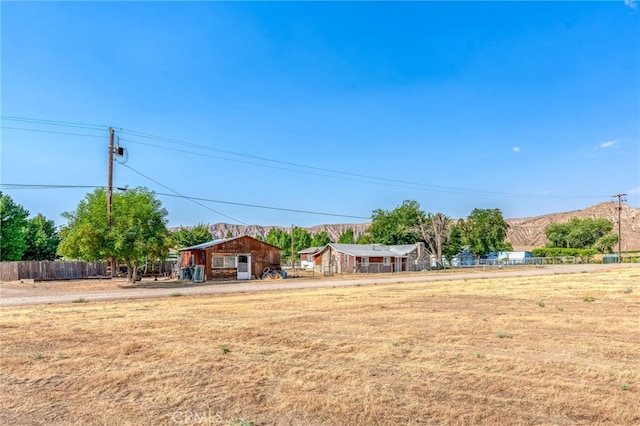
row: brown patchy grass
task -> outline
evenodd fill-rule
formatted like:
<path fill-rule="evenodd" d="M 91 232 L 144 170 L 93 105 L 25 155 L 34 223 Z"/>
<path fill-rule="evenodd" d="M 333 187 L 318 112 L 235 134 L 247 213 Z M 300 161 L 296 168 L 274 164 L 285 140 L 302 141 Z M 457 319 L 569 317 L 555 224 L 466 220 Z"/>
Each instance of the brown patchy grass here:
<path fill-rule="evenodd" d="M 5 308 L 1 309 L 0 395 L 0 424 L 235 424 L 242 418 L 254 424 L 324 425 L 329 424 L 640 424 L 640 270 L 633 268 L 598 273 L 532 277 L 481 279 L 291 291 L 275 293 L 180 297 L 162 299 Z"/>

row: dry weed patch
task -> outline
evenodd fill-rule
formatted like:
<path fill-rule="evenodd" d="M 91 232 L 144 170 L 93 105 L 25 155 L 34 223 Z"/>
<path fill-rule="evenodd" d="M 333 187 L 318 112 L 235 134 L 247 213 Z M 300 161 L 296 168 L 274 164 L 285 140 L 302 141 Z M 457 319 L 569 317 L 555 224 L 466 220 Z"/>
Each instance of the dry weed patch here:
<path fill-rule="evenodd" d="M 315 425 L 338 424 L 640 424 L 640 374 L 640 291 L 635 268 L 602 273 L 397 284 L 252 294 L 170 297 L 163 299 L 2 308 L 0 322 L 0 424 L 286 424 Z M 591 304 L 583 301 L 588 294 L 596 300 Z"/>

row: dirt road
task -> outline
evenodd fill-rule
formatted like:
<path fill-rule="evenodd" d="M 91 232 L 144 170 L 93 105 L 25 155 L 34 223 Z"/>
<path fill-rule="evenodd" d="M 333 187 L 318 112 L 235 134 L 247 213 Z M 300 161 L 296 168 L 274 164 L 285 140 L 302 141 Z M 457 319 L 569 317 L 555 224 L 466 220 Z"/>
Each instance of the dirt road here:
<path fill-rule="evenodd" d="M 584 264 L 580 265 L 552 265 L 541 268 L 532 268 L 444 271 L 358 276 L 333 278 L 329 277 L 308 277 L 269 281 L 250 281 L 210 282 L 199 284 L 175 281 L 144 281 L 138 285 L 117 287 L 109 289 L 93 290 L 88 287 L 77 289 L 65 282 L 46 285 L 39 283 L 24 284 L 10 283 L 0 284 L 0 306 L 12 306 L 110 300 L 156 298 L 176 296 L 221 294 L 232 293 L 246 293 L 314 288 L 386 284 L 413 282 L 426 282 L 478 278 L 544 275 L 586 273 L 621 268 L 637 268 L 640 272 L 640 264 Z"/>

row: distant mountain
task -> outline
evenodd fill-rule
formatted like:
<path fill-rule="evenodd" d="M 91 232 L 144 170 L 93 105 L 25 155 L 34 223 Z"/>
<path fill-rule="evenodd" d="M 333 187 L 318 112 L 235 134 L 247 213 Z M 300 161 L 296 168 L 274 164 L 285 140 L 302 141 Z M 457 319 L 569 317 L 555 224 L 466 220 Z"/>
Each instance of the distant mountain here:
<path fill-rule="evenodd" d="M 248 235 L 254 237 L 258 235 L 264 238 L 272 228 L 283 229 L 281 230 L 290 231 L 290 227 L 251 225 L 247 226 L 223 223 L 217 223 L 209 226 L 209 230 L 214 240 L 223 238 L 230 233 L 233 236 Z M 332 241 L 337 241 L 340 236 L 349 228 L 353 229 L 355 239 L 364 234 L 370 223 L 363 224 L 335 224 L 317 225 L 309 228 L 305 228 L 312 236 L 325 230 Z M 172 232 L 178 231 L 181 227 L 168 228 Z M 185 226 L 181 228 L 191 229 L 191 226 Z"/>
<path fill-rule="evenodd" d="M 611 220 L 614 224 L 614 231 L 617 231 L 617 224 L 618 218 L 617 203 L 605 202 L 581 210 L 559 213 L 553 213 L 535 217 L 525 218 L 505 219 L 510 226 L 507 239 L 513 246 L 515 250 L 527 250 L 544 246 L 546 240 L 544 229 L 549 223 L 564 223 L 574 217 L 581 218 L 605 218 Z M 621 217 L 622 221 L 622 250 L 640 250 L 640 208 L 632 208 L 622 203 Z M 259 235 L 264 238 L 271 228 L 290 230 L 286 227 L 253 225 L 246 226 L 222 223 L 218 223 L 209 226 L 213 239 L 223 238 L 229 233 L 234 236 L 247 235 L 254 236 Z M 340 235 L 348 228 L 352 228 L 356 239 L 366 231 L 370 224 L 366 223 L 363 224 L 330 224 L 318 225 L 305 229 L 312 235 L 326 230 L 332 241 L 337 241 Z M 181 227 L 173 227 L 169 231 L 177 231 Z"/>
<path fill-rule="evenodd" d="M 614 225 L 613 231 L 617 234 L 618 212 L 618 202 L 604 202 L 581 210 L 548 214 L 540 216 L 527 218 L 505 219 L 510 226 L 507 239 L 518 250 L 528 250 L 546 245 L 546 238 L 544 232 L 545 227 L 551 223 L 562 223 L 567 222 L 574 217 L 581 219 L 588 218 L 604 218 L 610 220 Z M 632 208 L 622 203 L 621 220 L 622 250 L 640 250 L 640 208 Z"/>

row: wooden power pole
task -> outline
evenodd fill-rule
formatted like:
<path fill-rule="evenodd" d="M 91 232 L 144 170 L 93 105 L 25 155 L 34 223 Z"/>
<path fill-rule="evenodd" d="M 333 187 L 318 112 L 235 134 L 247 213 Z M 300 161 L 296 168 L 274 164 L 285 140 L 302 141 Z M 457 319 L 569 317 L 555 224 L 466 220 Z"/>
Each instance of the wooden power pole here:
<path fill-rule="evenodd" d="M 108 174 L 107 197 L 107 229 L 110 229 L 112 225 L 112 205 L 113 183 L 113 171 L 114 149 L 114 130 L 110 126 L 109 131 L 109 142 L 108 165 Z M 110 256 L 107 260 L 107 272 L 109 276 L 113 276 L 113 260 Z"/>
<path fill-rule="evenodd" d="M 621 235 L 621 217 L 622 205 L 623 197 L 627 195 L 628 194 L 617 194 L 612 197 L 617 197 L 618 199 L 618 262 L 622 262 L 621 251 L 622 240 Z"/>

